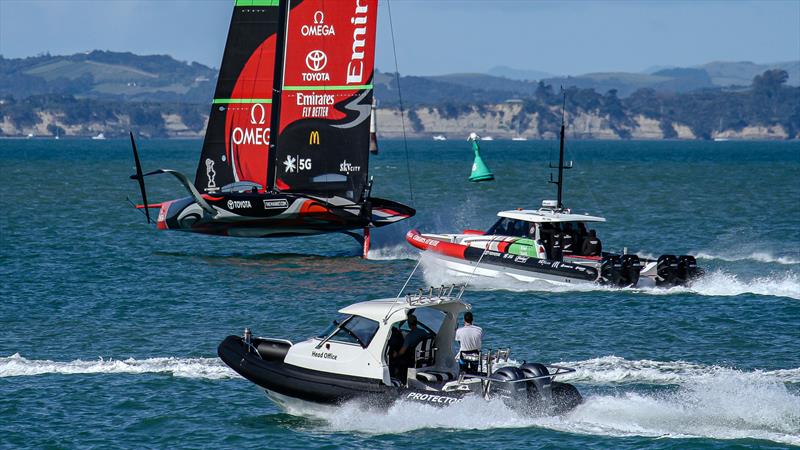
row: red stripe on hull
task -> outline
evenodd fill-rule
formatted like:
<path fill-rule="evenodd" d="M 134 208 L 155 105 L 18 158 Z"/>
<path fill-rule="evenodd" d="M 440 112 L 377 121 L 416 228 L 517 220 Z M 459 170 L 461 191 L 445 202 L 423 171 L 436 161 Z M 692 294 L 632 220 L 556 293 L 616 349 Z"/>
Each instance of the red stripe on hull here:
<path fill-rule="evenodd" d="M 416 230 L 411 230 L 406 234 L 406 238 L 409 243 L 420 250 L 427 250 L 460 259 L 464 259 L 467 246 L 452 243 L 424 237 Z"/>

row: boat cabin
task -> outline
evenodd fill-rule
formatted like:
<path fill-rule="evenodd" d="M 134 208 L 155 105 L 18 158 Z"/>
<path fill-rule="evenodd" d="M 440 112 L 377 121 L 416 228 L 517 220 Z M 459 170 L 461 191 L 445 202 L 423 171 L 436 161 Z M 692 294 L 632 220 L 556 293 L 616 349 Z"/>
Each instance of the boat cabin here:
<path fill-rule="evenodd" d="M 500 218 L 486 231 L 486 235 L 518 237 L 526 238 L 536 242 L 536 246 L 544 248 L 549 258 L 560 259 L 553 256 L 554 236 L 558 236 L 560 241 L 557 245 L 565 248 L 568 243 L 571 255 L 584 256 L 598 256 L 596 255 L 581 255 L 582 242 L 593 233 L 592 223 L 606 222 L 605 218 L 586 214 L 574 214 L 568 209 L 557 209 L 554 201 L 544 200 L 542 208 L 535 210 L 525 210 L 521 209 L 502 211 L 496 215 Z"/>
<path fill-rule="evenodd" d="M 454 341 L 459 315 L 472 307 L 460 300 L 459 296 L 451 295 L 453 288 L 441 288 L 400 298 L 380 299 L 353 304 L 339 310 L 339 316 L 319 335 L 303 342 L 292 345 L 285 357 L 286 363 L 308 369 L 361 378 L 380 380 L 383 384 L 397 386 L 415 382 L 440 383 L 455 380 L 459 373 L 459 367 L 455 358 Z M 408 315 L 414 313 L 418 322 L 417 327 L 425 332 L 426 336 L 413 351 L 413 367 L 408 370 L 407 380 L 396 378 L 397 368 L 389 366 L 392 362 L 390 343 L 404 338 L 410 331 L 407 321 Z"/>

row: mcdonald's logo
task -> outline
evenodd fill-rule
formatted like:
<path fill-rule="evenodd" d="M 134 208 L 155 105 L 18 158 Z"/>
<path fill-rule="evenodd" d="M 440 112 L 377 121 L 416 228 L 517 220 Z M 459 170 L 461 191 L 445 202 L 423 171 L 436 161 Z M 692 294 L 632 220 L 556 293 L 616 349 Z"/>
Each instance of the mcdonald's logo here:
<path fill-rule="evenodd" d="M 309 145 L 320 145 L 320 136 L 319 131 L 314 130 L 310 132 L 309 137 Z"/>

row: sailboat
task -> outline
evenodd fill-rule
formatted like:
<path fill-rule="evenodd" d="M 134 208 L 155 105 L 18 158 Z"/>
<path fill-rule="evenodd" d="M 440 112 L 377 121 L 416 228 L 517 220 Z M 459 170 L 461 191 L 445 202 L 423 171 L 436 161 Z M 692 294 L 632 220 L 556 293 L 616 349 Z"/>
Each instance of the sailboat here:
<path fill-rule="evenodd" d="M 194 180 L 175 170 L 161 169 L 146 173 L 142 171 L 134 135 L 130 134 L 137 174 L 130 177 L 138 181 L 142 196 L 141 208 L 150 222 L 149 208 L 158 208 L 157 228 L 223 236 L 248 237 L 284 237 L 343 232 L 363 242 L 365 256 L 369 246 L 369 228 L 387 225 L 414 216 L 415 210 L 400 203 L 371 196 L 372 180 L 368 175 L 373 109 L 373 78 L 378 0 L 355 0 L 347 2 L 252 0 L 236 0 L 207 128 Z M 148 176 L 165 173 L 175 176 L 190 194 L 184 198 L 148 204 L 144 180 Z"/>

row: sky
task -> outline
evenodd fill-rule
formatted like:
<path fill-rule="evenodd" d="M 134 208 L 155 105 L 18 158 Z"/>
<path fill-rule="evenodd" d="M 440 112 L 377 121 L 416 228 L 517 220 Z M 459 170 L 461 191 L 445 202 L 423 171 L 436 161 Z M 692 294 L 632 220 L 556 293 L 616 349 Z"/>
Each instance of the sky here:
<path fill-rule="evenodd" d="M 381 71 L 395 71 L 388 10 L 391 6 L 399 73 L 417 75 L 433 75 L 458 72 L 483 72 L 500 65 L 564 75 L 611 71 L 639 72 L 654 66 L 692 66 L 714 61 L 748 61 L 766 63 L 800 59 L 800 0 L 722 1 L 627 1 L 423 0 L 380 0 L 377 65 Z M 65 54 L 94 50 L 130 51 L 139 54 L 168 54 L 182 61 L 194 61 L 219 68 L 233 2 L 229 0 L 0 0 L 0 54 L 7 58 L 31 56 L 42 53 Z"/>

